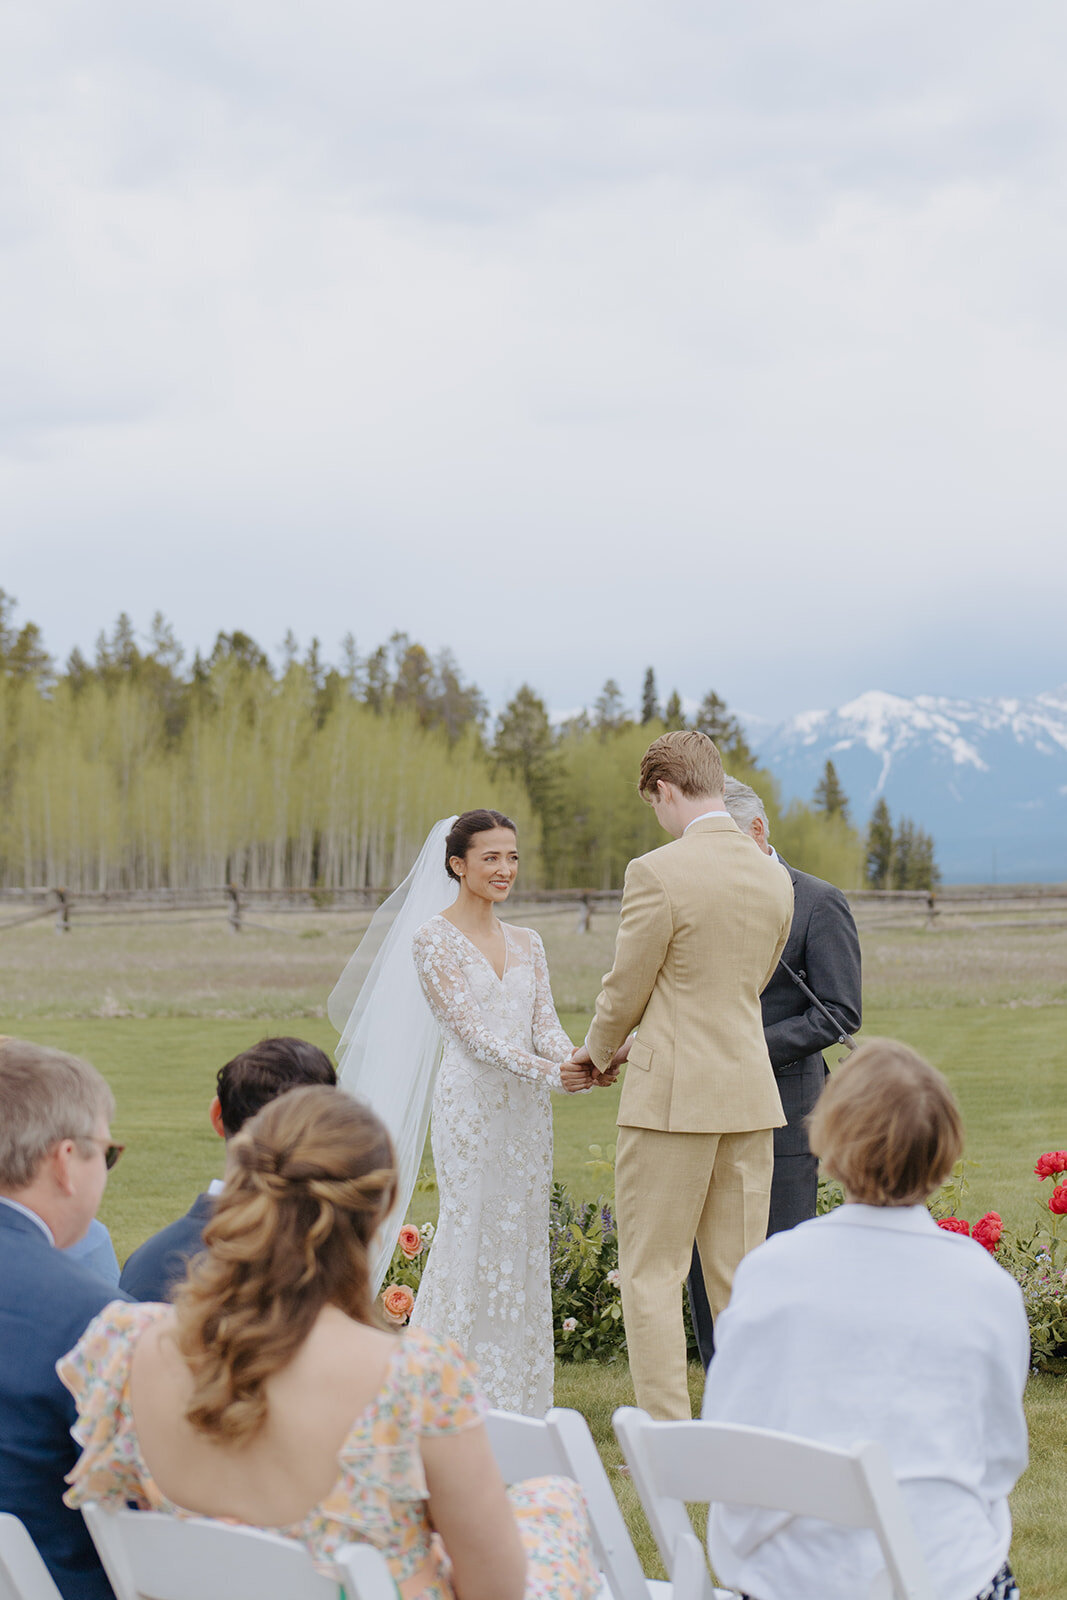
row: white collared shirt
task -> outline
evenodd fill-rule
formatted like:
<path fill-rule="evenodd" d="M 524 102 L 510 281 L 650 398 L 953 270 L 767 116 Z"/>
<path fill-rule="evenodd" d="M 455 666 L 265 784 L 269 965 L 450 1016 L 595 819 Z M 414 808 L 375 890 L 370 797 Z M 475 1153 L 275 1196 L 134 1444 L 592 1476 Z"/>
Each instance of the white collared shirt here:
<path fill-rule="evenodd" d="M 54 1247 L 56 1242 L 51 1229 L 41 1216 L 30 1208 L 9 1197 L 0 1196 L 0 1203 L 29 1218 L 43 1231 L 50 1244 Z"/>
<path fill-rule="evenodd" d="M 716 1322 L 716 1353 L 708 1374 L 703 1413 L 709 1420 L 764 1426 L 844 1448 L 874 1438 L 886 1448 L 940 1600 L 972 1600 L 1008 1556 L 1011 1530 L 1007 1496 L 1027 1464 L 1027 1435 L 1021 1400 L 1029 1365 L 1029 1334 L 1020 1288 L 976 1241 L 939 1229 L 924 1206 L 885 1208 L 848 1204 L 771 1239 L 744 1258 L 736 1273 L 730 1305 Z M 818 1594 L 821 1600 L 857 1600 L 882 1564 L 874 1534 L 772 1512 L 717 1505 L 708 1524 L 709 1551 L 721 1582 L 754 1594 Z"/>
<path fill-rule="evenodd" d="M 724 808 L 718 808 L 708 811 L 695 818 L 693 818 L 683 831 L 683 835 L 688 832 L 690 828 L 698 822 L 712 817 L 721 816 L 725 816 L 729 817 L 729 812 Z"/>

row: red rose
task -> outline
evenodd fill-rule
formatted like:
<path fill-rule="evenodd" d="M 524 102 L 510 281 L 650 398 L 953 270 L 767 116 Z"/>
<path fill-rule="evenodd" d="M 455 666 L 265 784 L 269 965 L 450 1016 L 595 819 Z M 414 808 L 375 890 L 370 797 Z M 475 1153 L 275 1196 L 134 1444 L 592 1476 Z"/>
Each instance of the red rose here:
<path fill-rule="evenodd" d="M 949 1232 L 970 1236 L 970 1226 L 964 1219 L 952 1216 L 937 1219 L 937 1226 Z"/>
<path fill-rule="evenodd" d="M 1048 1202 L 1050 1212 L 1060 1215 L 1067 1215 L 1067 1182 L 1059 1184 L 1054 1190 Z"/>
<path fill-rule="evenodd" d="M 1003 1223 L 999 1213 L 991 1212 L 982 1217 L 974 1226 L 971 1236 L 991 1254 L 995 1253 L 1003 1231 Z"/>
<path fill-rule="evenodd" d="M 1067 1151 L 1062 1151 L 1049 1152 L 1040 1156 L 1034 1170 L 1036 1176 L 1043 1180 L 1047 1177 L 1057 1177 L 1067 1172 Z"/>
<path fill-rule="evenodd" d="M 398 1238 L 399 1246 L 405 1258 L 410 1260 L 415 1258 L 423 1251 L 423 1242 L 418 1228 L 410 1224 L 405 1224 L 400 1228 Z"/>

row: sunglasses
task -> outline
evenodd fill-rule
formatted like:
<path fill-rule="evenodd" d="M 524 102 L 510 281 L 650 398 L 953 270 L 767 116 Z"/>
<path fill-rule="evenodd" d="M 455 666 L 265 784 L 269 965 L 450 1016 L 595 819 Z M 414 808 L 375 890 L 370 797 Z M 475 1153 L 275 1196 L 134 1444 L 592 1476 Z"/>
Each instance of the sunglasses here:
<path fill-rule="evenodd" d="M 107 1143 L 91 1135 L 83 1136 L 86 1142 L 90 1142 L 103 1149 L 105 1168 L 110 1171 L 116 1164 L 126 1147 L 123 1143 Z"/>

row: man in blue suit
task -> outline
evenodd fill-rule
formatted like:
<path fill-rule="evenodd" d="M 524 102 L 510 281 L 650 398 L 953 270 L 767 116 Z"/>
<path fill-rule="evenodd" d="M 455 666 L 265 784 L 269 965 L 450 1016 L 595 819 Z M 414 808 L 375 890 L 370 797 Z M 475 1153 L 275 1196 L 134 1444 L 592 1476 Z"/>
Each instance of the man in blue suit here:
<path fill-rule="evenodd" d="M 220 1068 L 216 1078 L 217 1092 L 208 1113 L 215 1132 L 228 1141 L 262 1107 L 287 1090 L 310 1085 L 336 1085 L 336 1072 L 327 1054 L 309 1042 L 295 1037 L 267 1037 Z M 122 1270 L 121 1288 L 134 1300 L 159 1302 L 171 1299 L 174 1288 L 184 1279 L 189 1260 L 201 1251 L 203 1230 L 211 1216 L 216 1196 L 223 1187 L 221 1180 L 214 1180 L 207 1190 L 198 1195 L 188 1212 L 149 1238 L 132 1253 Z"/>
<path fill-rule="evenodd" d="M 75 1404 L 54 1369 L 106 1303 L 125 1296 L 62 1251 L 84 1235 L 102 1197 L 108 1172 L 122 1146 L 112 1145 L 109 1126 L 115 1103 L 108 1085 L 86 1061 L 19 1039 L 0 1038 L 0 1373 L 0 1509 L 22 1519 L 65 1600 L 112 1600 L 112 1593 L 80 1513 L 63 1505 L 64 1479 L 80 1453 L 69 1431 L 75 1419 Z"/>

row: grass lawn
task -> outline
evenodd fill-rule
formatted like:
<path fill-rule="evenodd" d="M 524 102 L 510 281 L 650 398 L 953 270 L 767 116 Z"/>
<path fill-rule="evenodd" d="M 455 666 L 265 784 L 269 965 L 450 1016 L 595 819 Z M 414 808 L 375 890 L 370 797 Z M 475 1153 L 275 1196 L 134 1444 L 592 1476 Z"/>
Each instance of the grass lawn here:
<path fill-rule="evenodd" d="M 310 917 L 278 919 L 277 929 L 231 937 L 219 928 L 117 924 L 57 937 L 41 923 L 4 934 L 0 975 L 0 1030 L 88 1055 L 109 1080 L 119 1103 L 113 1131 L 128 1147 L 108 1186 L 102 1210 L 121 1260 L 138 1242 L 183 1211 L 222 1166 L 222 1149 L 206 1118 L 218 1066 L 266 1033 L 295 1033 L 332 1051 L 337 1036 L 323 1015 L 324 998 L 351 950 L 355 929 Z M 865 965 L 865 1031 L 906 1039 L 946 1073 L 960 1098 L 967 1130 L 968 1190 L 961 1212 L 972 1220 L 993 1208 L 1015 1226 L 1027 1224 L 1042 1191 L 1031 1171 L 1039 1153 L 1067 1145 L 1067 934 L 1007 930 L 866 931 L 860 923 Z M 1067 1432 L 1067 1378 L 1033 1377 L 1026 1398 L 1033 1461 L 1015 1493 L 1013 1560 L 1026 1600 L 1063 1600 L 1067 1593 L 1067 1519 L 1063 1507 L 1062 1473 Z M 613 919 L 597 916 L 590 936 L 574 934 L 572 913 L 544 912 L 525 918 L 544 934 L 562 1018 L 573 1038 L 582 1037 L 614 936 Z M 613 1145 L 618 1089 L 556 1102 L 556 1175 L 590 1198 L 604 1188 L 604 1169 L 591 1162 L 589 1145 Z M 620 1459 L 609 1421 L 616 1406 L 633 1402 L 627 1367 L 557 1366 L 556 1402 L 584 1412 L 609 1467 Z M 660 1575 L 658 1560 L 628 1479 L 611 1474 L 648 1573 Z M 436 1193 L 417 1191 L 409 1214 L 418 1223 L 436 1217 Z M 699 1395 L 700 1374 L 691 1370 L 694 1399 Z"/>

